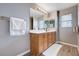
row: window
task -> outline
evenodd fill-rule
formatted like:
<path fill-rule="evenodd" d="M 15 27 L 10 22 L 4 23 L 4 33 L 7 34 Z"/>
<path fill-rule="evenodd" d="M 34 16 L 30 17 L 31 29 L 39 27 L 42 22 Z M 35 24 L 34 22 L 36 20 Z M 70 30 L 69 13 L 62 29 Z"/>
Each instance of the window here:
<path fill-rule="evenodd" d="M 60 17 L 60 20 L 61 24 L 60 22 L 62 28 L 63 27 L 72 27 L 72 14 L 67 14 L 69 15 L 65 15 Z"/>

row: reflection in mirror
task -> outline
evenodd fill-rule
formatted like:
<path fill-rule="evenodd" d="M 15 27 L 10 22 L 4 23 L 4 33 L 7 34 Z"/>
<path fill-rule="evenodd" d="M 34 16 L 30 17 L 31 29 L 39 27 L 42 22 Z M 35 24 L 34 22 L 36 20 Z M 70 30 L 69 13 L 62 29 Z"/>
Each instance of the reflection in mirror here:
<path fill-rule="evenodd" d="M 33 30 L 40 30 L 38 29 L 43 28 L 43 20 L 42 22 L 44 15 L 44 14 L 38 11 L 33 9 L 34 8 L 30 8 L 30 29 Z M 41 26 L 41 24 L 42 24 L 42 25 Z"/>
<path fill-rule="evenodd" d="M 55 27 L 55 20 L 53 19 L 50 20 L 47 15 L 44 14 L 38 11 L 33 9 L 34 8 L 30 8 L 30 30 L 44 30 L 51 29 Z"/>

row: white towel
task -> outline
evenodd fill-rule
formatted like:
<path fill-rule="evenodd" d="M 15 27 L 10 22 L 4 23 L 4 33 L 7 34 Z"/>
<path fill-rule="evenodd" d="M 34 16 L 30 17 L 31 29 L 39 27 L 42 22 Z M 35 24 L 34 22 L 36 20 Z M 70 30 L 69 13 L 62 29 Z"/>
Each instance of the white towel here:
<path fill-rule="evenodd" d="M 11 36 L 16 35 L 24 35 L 26 31 L 26 21 L 23 19 L 18 18 L 10 17 L 10 35 L 13 35 Z"/>

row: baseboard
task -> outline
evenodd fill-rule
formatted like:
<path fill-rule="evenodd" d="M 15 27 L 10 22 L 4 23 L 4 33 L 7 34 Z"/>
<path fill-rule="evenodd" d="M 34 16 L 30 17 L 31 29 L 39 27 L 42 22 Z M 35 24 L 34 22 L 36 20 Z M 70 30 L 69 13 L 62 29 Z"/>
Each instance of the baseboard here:
<path fill-rule="evenodd" d="M 64 42 L 60 42 L 60 43 L 65 44 L 71 46 L 78 48 L 78 45 L 76 45 L 69 43 Z"/>
<path fill-rule="evenodd" d="M 60 43 L 60 41 L 56 41 L 56 43 Z"/>
<path fill-rule="evenodd" d="M 79 47 L 77 48 L 78 50 L 79 53 Z"/>
<path fill-rule="evenodd" d="M 72 44 L 63 42 L 61 42 L 59 43 L 65 44 L 71 46 L 76 47 L 79 53 L 79 46 L 77 45 Z"/>
<path fill-rule="evenodd" d="M 22 56 L 30 52 L 30 50 L 28 50 L 24 52 L 17 55 L 18 56 Z"/>

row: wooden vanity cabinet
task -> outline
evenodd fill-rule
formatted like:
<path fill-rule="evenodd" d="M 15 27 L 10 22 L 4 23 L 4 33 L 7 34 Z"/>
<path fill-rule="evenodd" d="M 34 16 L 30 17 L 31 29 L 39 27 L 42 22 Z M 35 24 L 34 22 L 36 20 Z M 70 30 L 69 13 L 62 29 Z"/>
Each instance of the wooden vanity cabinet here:
<path fill-rule="evenodd" d="M 45 51 L 48 47 L 47 38 L 47 34 L 48 33 L 44 34 L 44 38 L 43 41 L 44 39 L 43 44 L 43 51 Z"/>
<path fill-rule="evenodd" d="M 30 40 L 31 38 L 30 42 L 30 46 L 31 54 L 33 55 L 37 55 L 38 51 L 38 47 L 39 49 L 38 45 L 38 41 L 39 43 L 38 39 L 35 39 L 39 36 L 38 35 L 30 33 Z"/>
<path fill-rule="evenodd" d="M 51 33 L 47 33 L 47 37 L 48 41 L 47 39 L 48 47 L 52 44 L 51 41 L 52 40 L 51 35 L 52 37 Z"/>
<path fill-rule="evenodd" d="M 42 54 L 40 53 L 43 52 L 44 46 L 44 37 L 45 39 L 44 35 L 45 36 L 42 32 L 42 34 L 38 34 L 39 38 L 38 36 L 38 52 L 39 50 L 38 54 Z"/>
<path fill-rule="evenodd" d="M 35 55 L 33 56 L 39 55 L 43 52 L 50 46 L 55 43 L 56 39 L 56 32 L 48 32 L 46 33 L 38 33 L 40 34 L 36 33 L 30 33 L 30 45 L 31 55 Z"/>

